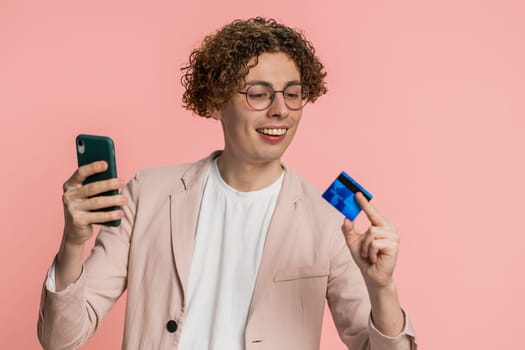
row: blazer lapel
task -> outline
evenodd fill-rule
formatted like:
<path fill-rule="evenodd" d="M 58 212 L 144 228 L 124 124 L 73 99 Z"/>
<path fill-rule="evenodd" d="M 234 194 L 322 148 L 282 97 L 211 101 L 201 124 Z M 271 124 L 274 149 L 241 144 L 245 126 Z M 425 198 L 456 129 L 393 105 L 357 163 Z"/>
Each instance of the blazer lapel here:
<path fill-rule="evenodd" d="M 211 160 L 218 153 L 214 152 L 208 157 L 192 165 L 178 180 L 182 182 L 178 191 L 174 191 L 170 196 L 170 217 L 172 252 L 176 268 L 184 294 L 186 293 L 188 280 L 192 257 L 197 223 L 202 195 L 204 176 Z"/>
<path fill-rule="evenodd" d="M 289 169 L 285 167 L 286 171 L 281 190 L 270 224 L 267 235 L 253 293 L 252 300 L 248 316 L 249 319 L 260 301 L 264 299 L 267 287 L 271 285 L 280 261 L 281 251 L 291 244 L 292 236 L 288 233 L 294 230 L 297 206 L 301 196 L 301 192 L 297 176 Z"/>

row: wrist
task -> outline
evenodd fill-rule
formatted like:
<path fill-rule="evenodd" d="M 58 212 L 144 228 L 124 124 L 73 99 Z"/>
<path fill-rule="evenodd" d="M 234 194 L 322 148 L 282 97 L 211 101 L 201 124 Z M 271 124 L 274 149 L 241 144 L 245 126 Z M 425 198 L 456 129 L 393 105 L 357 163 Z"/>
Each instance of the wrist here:
<path fill-rule="evenodd" d="M 394 280 L 389 281 L 391 282 L 377 285 L 379 284 L 368 283 L 366 284 L 369 295 L 372 302 L 376 301 L 385 300 L 392 300 L 393 298 L 397 300 L 397 286 Z"/>
<path fill-rule="evenodd" d="M 78 261 L 78 260 L 82 261 L 85 242 L 79 242 L 72 240 L 68 239 L 67 235 L 64 234 L 59 250 L 57 254 L 57 264 L 61 265 L 62 261 Z"/>
<path fill-rule="evenodd" d="M 83 248 L 87 240 L 81 235 L 77 233 L 75 229 L 71 228 L 66 225 L 64 227 L 61 245 L 61 248 L 76 249 Z"/>
<path fill-rule="evenodd" d="M 397 288 L 396 284 L 393 278 L 389 278 L 380 280 L 381 281 L 373 280 L 365 278 L 365 282 L 366 286 L 369 291 L 369 292 L 373 290 L 380 292 L 391 292 L 396 290 Z"/>
<path fill-rule="evenodd" d="M 86 242 L 78 242 L 71 240 L 66 237 L 64 237 L 61 243 L 59 253 L 75 253 L 79 251 L 83 251 L 84 246 Z"/>

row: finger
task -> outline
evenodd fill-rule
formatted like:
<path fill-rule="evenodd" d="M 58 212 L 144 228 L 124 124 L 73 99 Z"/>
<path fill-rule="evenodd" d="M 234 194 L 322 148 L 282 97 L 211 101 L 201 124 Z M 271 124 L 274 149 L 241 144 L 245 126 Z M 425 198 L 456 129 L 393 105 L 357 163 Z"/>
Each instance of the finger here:
<path fill-rule="evenodd" d="M 87 199 L 81 202 L 78 206 L 79 210 L 91 211 L 110 207 L 115 206 L 122 206 L 126 205 L 128 201 L 127 197 L 120 195 L 115 195 L 111 196 L 98 196 Z"/>
<path fill-rule="evenodd" d="M 363 241 L 361 245 L 360 253 L 362 258 L 366 258 L 368 257 L 369 247 L 371 243 L 375 238 L 373 234 L 370 231 L 370 229 L 364 233 L 364 236 Z"/>
<path fill-rule="evenodd" d="M 86 220 L 88 224 L 94 224 L 103 223 L 120 219 L 124 217 L 124 213 L 123 210 L 112 210 L 114 211 L 102 212 L 91 212 L 86 215 Z"/>
<path fill-rule="evenodd" d="M 79 228 L 83 228 L 93 224 L 116 220 L 121 218 L 125 215 L 122 209 L 116 209 L 109 211 L 92 211 L 94 212 L 86 211 L 77 211 L 70 213 L 70 215 L 66 216 L 66 222 L 68 222 L 74 227 Z"/>
<path fill-rule="evenodd" d="M 370 262 L 374 264 L 378 262 L 380 255 L 385 254 L 389 254 L 395 250 L 396 242 L 386 239 L 377 239 L 372 242 L 369 246 L 368 257 Z"/>
<path fill-rule="evenodd" d="M 346 244 L 355 262 L 359 264 L 364 261 L 360 258 L 360 249 L 362 240 L 364 235 L 357 233 L 355 223 L 346 218 L 345 217 L 343 224 L 341 228 L 343 232 L 345 238 Z"/>
<path fill-rule="evenodd" d="M 365 232 L 363 242 L 361 246 L 361 256 L 366 259 L 369 255 L 370 250 L 370 246 L 374 241 L 381 240 L 397 240 L 397 234 L 389 229 L 390 228 L 376 227 L 372 226 Z"/>
<path fill-rule="evenodd" d="M 86 178 L 94 174 L 102 172 L 107 169 L 107 162 L 103 161 L 96 161 L 85 165 L 78 168 L 68 180 L 64 183 L 63 188 L 64 192 L 81 187 Z"/>
<path fill-rule="evenodd" d="M 355 194 L 355 198 L 361 208 L 365 213 L 370 221 L 374 226 L 389 226 L 389 223 L 377 210 L 366 198 L 360 191 Z"/>
<path fill-rule="evenodd" d="M 343 224 L 342 226 L 342 230 L 348 245 L 349 245 L 353 244 L 359 240 L 360 240 L 362 235 L 357 232 L 355 223 L 346 218 L 344 218 Z"/>
<path fill-rule="evenodd" d="M 95 196 L 112 190 L 120 190 L 124 185 L 124 181 L 119 179 L 109 179 L 111 180 L 98 181 L 81 187 L 76 189 L 70 189 L 62 195 L 63 205 L 72 216 L 77 211 L 85 211 L 99 209 L 105 207 L 113 206 L 113 204 L 107 205 L 107 198 L 112 198 L 117 194 L 113 195 Z M 116 204 L 117 206 L 127 204 L 126 200 L 123 204 Z"/>
<path fill-rule="evenodd" d="M 379 250 L 378 245 L 376 240 L 374 241 L 372 241 L 369 246 L 367 255 L 369 259 L 370 262 L 374 264 L 377 263 Z"/>
<path fill-rule="evenodd" d="M 112 179 L 97 181 L 83 186 L 77 190 L 77 195 L 83 198 L 93 197 L 93 196 L 110 191 L 115 190 L 120 190 L 125 184 L 123 180 L 116 178 L 112 178 Z"/>

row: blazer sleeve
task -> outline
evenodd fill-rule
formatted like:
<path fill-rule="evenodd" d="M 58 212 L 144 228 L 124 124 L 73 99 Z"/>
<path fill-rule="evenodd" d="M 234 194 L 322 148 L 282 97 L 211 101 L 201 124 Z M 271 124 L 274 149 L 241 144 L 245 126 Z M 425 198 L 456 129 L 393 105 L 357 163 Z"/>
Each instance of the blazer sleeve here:
<path fill-rule="evenodd" d="M 139 181 L 137 176 L 124 187 L 123 194 L 128 197 L 128 205 L 123 208 L 124 214 L 119 227 L 102 226 L 91 252 L 84 265 L 79 279 L 74 283 L 63 290 L 56 292 L 49 291 L 44 283 L 42 289 L 37 331 L 39 340 L 44 349 L 48 350 L 65 349 L 76 349 L 87 341 L 90 336 L 96 331 L 105 315 L 124 291 L 127 284 L 127 271 L 130 242 L 138 200 L 138 191 Z"/>
<path fill-rule="evenodd" d="M 350 253 L 340 229 L 338 228 L 333 236 L 331 249 L 330 268 L 327 291 L 327 301 L 340 337 L 348 348 L 354 350 L 416 350 L 415 333 L 408 317 L 405 314 L 405 325 L 403 331 L 396 337 L 385 336 L 376 329 L 371 320 L 371 307 L 367 290 L 361 273 Z"/>

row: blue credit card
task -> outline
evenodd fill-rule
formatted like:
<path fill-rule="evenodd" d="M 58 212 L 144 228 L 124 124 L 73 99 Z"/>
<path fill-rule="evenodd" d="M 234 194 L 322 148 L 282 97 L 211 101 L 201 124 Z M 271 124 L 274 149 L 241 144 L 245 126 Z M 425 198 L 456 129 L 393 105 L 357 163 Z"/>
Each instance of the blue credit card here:
<path fill-rule="evenodd" d="M 345 172 L 343 171 L 334 181 L 322 195 L 322 197 L 326 200 L 333 206 L 341 212 L 344 216 L 353 221 L 357 216 L 361 210 L 359 205 L 355 198 L 355 193 L 360 192 L 370 201 L 373 197 L 370 193 Z"/>

